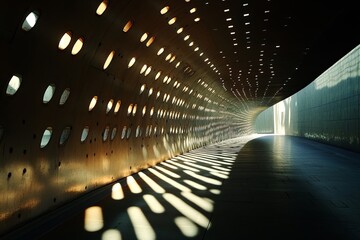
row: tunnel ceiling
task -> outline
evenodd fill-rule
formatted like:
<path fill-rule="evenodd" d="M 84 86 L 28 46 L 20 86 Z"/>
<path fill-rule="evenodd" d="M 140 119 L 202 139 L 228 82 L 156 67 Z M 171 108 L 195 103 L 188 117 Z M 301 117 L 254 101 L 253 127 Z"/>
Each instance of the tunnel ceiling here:
<path fill-rule="evenodd" d="M 212 78 L 222 85 L 225 91 L 232 93 L 240 101 L 255 101 L 262 105 L 271 105 L 303 88 L 359 42 L 359 33 L 354 33 L 352 25 L 358 21 L 354 19 L 356 15 L 351 4 L 325 1 L 290 1 L 268 0 L 246 1 L 232 0 L 220 0 L 216 1 L 190 1 L 186 4 L 179 0 L 177 8 L 184 8 L 185 13 L 195 7 L 197 11 L 192 14 L 188 13 L 183 15 L 188 20 L 186 24 L 191 37 L 202 47 L 206 55 L 201 58 L 191 55 L 192 59 L 198 59 L 196 68 L 206 68 L 206 62 L 213 73 Z M 190 21 L 199 16 L 202 20 L 196 23 Z"/>
<path fill-rule="evenodd" d="M 98 187 L 195 148 L 253 132 L 252 124 L 258 113 L 304 87 L 359 43 L 358 16 L 354 1 L 314 1 L 265 0 L 249 1 L 231 0 L 69 0 L 59 1 L 39 0 L 5 1 L 1 4 L 0 25 L 0 191 L 0 233 Z"/>
<path fill-rule="evenodd" d="M 11 3 L 2 23 L 14 20 L 1 28 L 5 29 L 2 37 L 9 42 L 14 40 L 21 16 L 32 10 L 39 11 L 40 16 L 47 6 L 53 11 L 59 13 L 58 20 L 49 16 L 47 28 L 52 24 L 83 32 L 91 32 L 91 36 L 85 36 L 86 45 L 89 37 L 93 38 L 91 44 L 98 44 L 100 50 L 104 42 L 115 45 L 117 57 L 129 59 L 133 56 L 146 59 L 159 65 L 159 60 L 148 54 L 144 48 L 131 46 L 136 41 L 138 45 L 143 33 L 149 33 L 146 44 L 152 36 L 154 41 L 152 54 L 162 48 L 166 49 L 161 56 L 174 65 L 178 63 L 176 77 L 191 84 L 204 84 L 212 91 L 216 89 L 219 100 L 239 106 L 252 102 L 259 107 L 270 106 L 303 88 L 357 44 L 360 38 L 359 33 L 353 27 L 357 20 L 353 1 L 332 2 L 326 1 L 309 1 L 262 0 L 252 1 L 228 0 L 134 1 L 103 1 L 106 8 L 100 21 L 81 21 L 88 17 L 83 12 L 86 7 L 97 8 L 102 1 L 63 1 L 63 3 L 53 7 L 35 0 L 30 4 Z M 122 29 L 128 19 L 135 26 L 125 39 L 122 35 Z M 96 55 L 91 62 L 102 61 L 103 56 Z M 118 35 L 112 35 L 115 26 L 119 29 Z M 174 23 L 168 22 L 175 17 Z M 56 39 L 60 36 L 50 36 Z"/>

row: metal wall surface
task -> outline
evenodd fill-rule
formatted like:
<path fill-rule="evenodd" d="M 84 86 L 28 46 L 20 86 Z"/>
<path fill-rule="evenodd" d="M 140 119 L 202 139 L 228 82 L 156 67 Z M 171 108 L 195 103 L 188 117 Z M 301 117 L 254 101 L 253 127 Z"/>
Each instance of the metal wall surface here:
<path fill-rule="evenodd" d="M 251 132 L 251 122 L 240 119 L 249 119 L 245 110 L 240 117 L 230 109 L 228 97 L 219 84 L 212 80 L 213 73 L 200 68 L 193 52 L 176 32 L 180 25 L 187 26 L 185 2 L 177 3 L 170 16 L 184 16 L 181 23 L 169 26 L 170 15 L 161 15 L 160 10 L 166 5 L 159 1 L 103 1 L 108 4 L 105 12 L 100 15 L 96 13 L 101 1 L 62 1 L 55 5 L 53 1 L 7 1 L 2 7 L 0 35 L 1 63 L 0 80 L 0 234 L 102 185 L 109 183 L 166 159 L 194 148 Z M 61 46 L 66 40 L 60 41 L 68 31 L 71 38 L 65 48 Z M 128 32 L 122 30 L 129 20 L 133 24 Z M 145 32 L 150 33 L 144 42 L 139 41 Z M 97 100 L 93 109 L 89 110 L 93 98 Z M 166 50 L 160 55 L 156 54 L 162 46 Z M 128 67 L 132 58 L 136 59 L 134 66 Z M 155 42 L 148 42 L 155 35 Z M 165 59 L 171 53 L 170 59 Z"/>

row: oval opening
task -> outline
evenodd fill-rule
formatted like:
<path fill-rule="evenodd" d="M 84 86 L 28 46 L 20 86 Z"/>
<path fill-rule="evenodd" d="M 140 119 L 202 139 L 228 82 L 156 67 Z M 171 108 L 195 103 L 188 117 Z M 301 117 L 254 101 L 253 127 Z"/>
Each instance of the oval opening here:
<path fill-rule="evenodd" d="M 96 96 L 94 96 L 91 101 L 89 105 L 89 109 L 88 107 L 89 111 L 90 111 L 94 108 L 97 102 L 98 97 Z"/>
<path fill-rule="evenodd" d="M 148 37 L 148 33 L 145 33 L 141 36 L 140 41 L 140 42 L 144 42 L 147 38 Z"/>
<path fill-rule="evenodd" d="M 140 135 L 141 129 L 140 131 L 140 126 L 137 126 L 135 136 L 136 138 L 140 136 Z"/>
<path fill-rule="evenodd" d="M 136 60 L 136 58 L 134 57 L 129 61 L 128 68 L 131 68 L 134 64 Z"/>
<path fill-rule="evenodd" d="M 167 13 L 169 11 L 170 7 L 168 6 L 166 6 L 160 10 L 160 13 L 163 15 Z"/>
<path fill-rule="evenodd" d="M 161 73 L 161 71 L 160 71 L 156 74 L 155 79 L 156 80 L 160 77 Z"/>
<path fill-rule="evenodd" d="M 126 138 L 129 139 L 131 135 L 131 129 L 130 127 L 127 129 Z"/>
<path fill-rule="evenodd" d="M 87 126 L 85 126 L 82 131 L 81 136 L 81 142 L 84 142 L 87 138 L 89 131 L 89 127 Z"/>
<path fill-rule="evenodd" d="M 120 109 L 121 103 L 121 102 L 122 101 L 118 100 L 115 106 L 114 110 L 114 114 L 117 114 Z"/>
<path fill-rule="evenodd" d="M 74 45 L 71 52 L 72 55 L 77 55 L 75 54 L 79 53 L 83 46 L 83 42 L 84 42 L 83 38 L 79 38 L 79 40 L 78 38 Z"/>
<path fill-rule="evenodd" d="M 64 90 L 61 96 L 59 101 L 59 105 L 64 105 L 66 102 L 70 94 L 70 89 L 68 88 Z"/>
<path fill-rule="evenodd" d="M 48 127 L 43 133 L 42 139 L 41 140 L 40 147 L 43 148 L 48 145 L 49 142 L 51 138 L 52 132 L 52 128 L 50 127 Z"/>
<path fill-rule="evenodd" d="M 177 30 L 177 34 L 179 34 L 183 32 L 183 27 L 182 27 Z"/>
<path fill-rule="evenodd" d="M 19 88 L 21 84 L 21 80 L 22 80 L 21 76 L 17 74 L 16 74 L 12 76 L 9 82 L 6 90 L 6 94 L 9 95 L 14 95 L 17 91 Z"/>
<path fill-rule="evenodd" d="M 70 135 L 71 129 L 70 127 L 65 127 L 67 128 L 64 128 L 61 134 L 59 143 L 61 144 L 59 145 L 63 145 L 68 139 Z"/>
<path fill-rule="evenodd" d="M 164 51 L 164 48 L 160 48 L 158 52 L 157 51 L 157 55 L 161 55 Z"/>
<path fill-rule="evenodd" d="M 146 76 L 151 72 L 152 68 L 150 65 L 146 70 L 145 74 L 144 75 Z"/>
<path fill-rule="evenodd" d="M 128 107 L 128 112 L 127 110 L 128 115 L 130 115 L 132 111 L 133 107 L 133 104 L 130 104 Z"/>
<path fill-rule="evenodd" d="M 26 31 L 28 31 L 32 29 L 35 25 L 39 17 L 38 13 L 34 12 L 30 12 L 25 19 L 22 25 L 22 29 Z"/>
<path fill-rule="evenodd" d="M 64 50 L 69 44 L 71 40 L 72 33 L 69 31 L 65 33 L 60 40 L 58 47 L 60 50 Z"/>
<path fill-rule="evenodd" d="M 112 141 L 115 137 L 117 132 L 117 128 L 115 127 L 114 129 L 113 127 L 110 138 Z"/>
<path fill-rule="evenodd" d="M 146 106 L 144 106 L 142 110 L 142 115 L 143 117 L 146 113 Z"/>
<path fill-rule="evenodd" d="M 168 24 L 171 25 L 175 23 L 176 21 L 176 17 L 174 17 L 168 21 Z"/>
<path fill-rule="evenodd" d="M 115 55 L 115 51 L 111 51 L 108 56 L 103 66 L 104 71 L 110 64 L 112 60 L 114 55 Z"/>
<path fill-rule="evenodd" d="M 127 128 L 128 127 L 124 126 L 122 132 L 121 139 L 124 139 L 126 135 L 126 132 Z"/>
<path fill-rule="evenodd" d="M 146 46 L 148 47 L 154 42 L 155 38 L 155 36 L 153 36 L 147 41 Z"/>
<path fill-rule="evenodd" d="M 107 106 L 106 110 L 106 114 L 112 109 L 113 103 L 114 102 L 112 98 L 108 103 Z"/>
<path fill-rule="evenodd" d="M 102 136 L 103 134 L 103 141 L 106 141 L 108 137 L 109 133 L 109 129 L 110 130 L 108 126 L 104 129 Z"/>
<path fill-rule="evenodd" d="M 132 26 L 133 24 L 131 20 L 129 20 L 125 25 L 123 29 L 123 32 L 128 32 Z"/>
<path fill-rule="evenodd" d="M 102 15 L 107 8 L 108 4 L 108 0 L 105 0 L 101 2 L 98 7 L 96 11 L 96 14 L 100 16 L 101 15 Z"/>
<path fill-rule="evenodd" d="M 45 91 L 43 97 L 43 103 L 48 103 L 52 98 L 54 94 L 55 90 L 55 86 L 54 84 L 50 84 Z"/>
<path fill-rule="evenodd" d="M 146 87 L 146 84 L 143 84 L 140 89 L 140 91 L 139 95 L 143 93 Z"/>
<path fill-rule="evenodd" d="M 148 65 L 144 64 L 140 71 L 140 74 L 144 73 L 146 71 L 147 67 L 147 66 Z"/>
<path fill-rule="evenodd" d="M 132 115 L 135 116 L 137 109 L 137 105 L 136 103 L 133 107 L 132 111 Z"/>

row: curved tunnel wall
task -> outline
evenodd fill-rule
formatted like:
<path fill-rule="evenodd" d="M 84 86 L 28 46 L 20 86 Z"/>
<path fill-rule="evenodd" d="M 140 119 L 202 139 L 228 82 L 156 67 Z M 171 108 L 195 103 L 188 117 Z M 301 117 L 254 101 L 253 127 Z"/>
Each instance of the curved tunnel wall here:
<path fill-rule="evenodd" d="M 167 5 L 156 1 L 62 1 L 61 5 L 39 0 L 30 2 L 8 1 L 2 15 L 0 35 L 2 66 L 0 77 L 1 116 L 0 121 L 0 233 L 71 200 L 91 190 L 188 150 L 250 132 L 252 123 L 238 120 L 247 119 L 245 111 L 240 117 L 230 109 L 229 97 L 216 82 L 212 81 L 214 72 L 206 70 L 203 59 L 183 41 L 184 35 L 195 21 L 189 15 L 187 3 L 183 1 L 174 7 L 170 3 L 170 13 L 161 14 L 160 10 Z M 176 23 L 170 25 L 168 21 L 177 16 Z M 108 5 L 102 14 L 100 4 Z M 207 46 L 202 46 L 205 58 Z"/>
<path fill-rule="evenodd" d="M 360 45 L 359 45 L 336 63 L 305 88 L 290 97 L 263 111 L 257 118 L 255 126 L 257 132 L 262 132 L 269 128 L 266 123 L 273 123 L 275 134 L 277 130 L 283 128 L 286 134 L 300 136 L 360 152 Z"/>

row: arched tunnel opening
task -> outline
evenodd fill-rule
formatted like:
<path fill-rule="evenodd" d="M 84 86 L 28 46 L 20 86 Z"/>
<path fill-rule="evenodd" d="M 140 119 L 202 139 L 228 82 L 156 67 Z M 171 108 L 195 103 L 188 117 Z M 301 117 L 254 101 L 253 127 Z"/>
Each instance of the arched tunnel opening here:
<path fill-rule="evenodd" d="M 1 51 L 0 90 L 0 239 L 59 239 L 76 237 L 82 239 L 257 239 L 261 238 L 296 239 L 360 239 L 360 196 L 357 188 L 360 183 L 360 35 L 355 2 L 257 0 L 252 2 L 233 0 L 165 0 L 89 0 L 33 1 L 7 1 L 2 4 L 3 12 L 0 17 L 0 47 Z"/>

